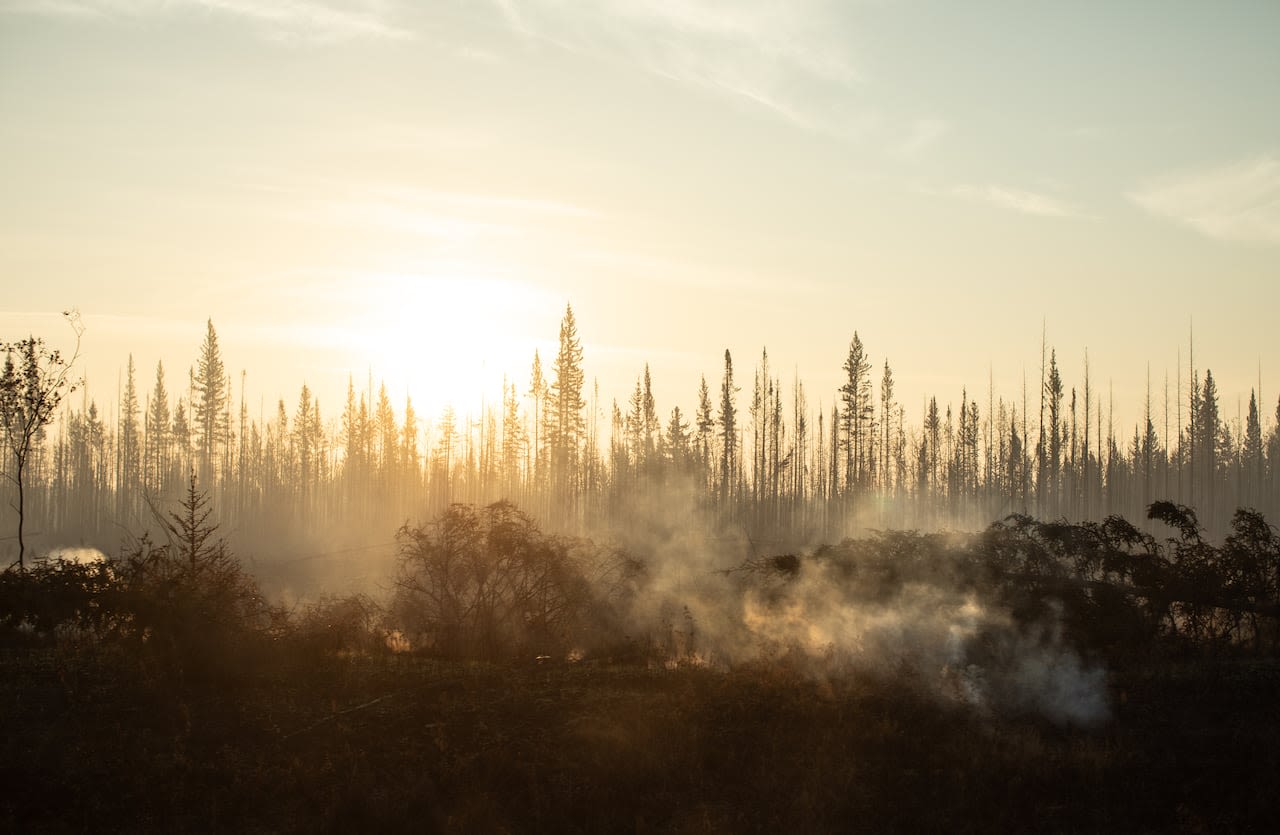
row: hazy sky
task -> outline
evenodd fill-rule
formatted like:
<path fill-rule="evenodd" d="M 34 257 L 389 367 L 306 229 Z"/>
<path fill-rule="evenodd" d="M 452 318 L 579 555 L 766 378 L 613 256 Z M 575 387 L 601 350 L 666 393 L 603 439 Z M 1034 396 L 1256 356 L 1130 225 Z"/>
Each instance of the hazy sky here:
<path fill-rule="evenodd" d="M 465 409 L 511 374 L 524 390 L 535 347 L 549 362 L 566 301 L 574 305 L 589 374 L 608 397 L 626 398 L 645 362 L 651 363 L 659 409 L 693 409 L 699 373 L 717 386 L 725 347 L 733 351 L 746 406 L 751 372 L 763 346 L 787 385 L 798 369 L 812 405 L 830 403 L 852 333 L 858 330 L 877 368 L 888 358 L 913 423 L 925 392 L 959 403 L 961 387 L 1019 398 L 1024 370 L 1035 398 L 1042 323 L 1070 385 L 1079 385 L 1086 347 L 1097 387 L 1114 380 L 1119 415 L 1137 416 L 1149 367 L 1158 401 L 1194 318 L 1197 366 L 1213 368 L 1230 418 L 1261 370 L 1268 415 L 1280 390 L 1280 2 L 983 2 L 682 0 L 0 0 L 0 337 L 65 336 L 56 311 L 76 305 L 87 323 L 83 347 L 92 391 L 108 401 L 130 350 L 148 390 L 159 358 L 178 392 L 212 316 L 230 372 L 245 370 L 251 399 L 294 403 L 305 380 L 335 418 L 348 376 L 384 378 L 399 404 L 407 387 L 429 417 L 449 398 Z"/>

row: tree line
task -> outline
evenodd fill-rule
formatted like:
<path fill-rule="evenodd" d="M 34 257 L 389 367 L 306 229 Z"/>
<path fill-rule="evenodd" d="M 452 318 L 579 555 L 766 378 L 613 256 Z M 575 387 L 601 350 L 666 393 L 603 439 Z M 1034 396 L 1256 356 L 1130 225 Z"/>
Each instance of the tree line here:
<path fill-rule="evenodd" d="M 20 429 L 5 421 L 4 500 L 19 508 L 47 544 L 77 540 L 109 547 L 122 530 L 137 530 L 181 498 L 193 472 L 235 537 L 393 529 L 407 518 L 428 518 L 455 502 L 511 501 L 554 530 L 613 533 L 651 524 L 667 507 L 697 508 L 712 525 L 779 542 L 829 541 L 867 528 L 980 527 L 1011 514 L 1089 521 L 1117 513 L 1138 519 L 1153 501 L 1164 499 L 1195 507 L 1210 534 L 1221 535 L 1241 505 L 1273 515 L 1280 502 L 1280 412 L 1264 434 L 1258 391 L 1250 392 L 1247 416 L 1227 419 L 1212 371 L 1189 366 L 1171 407 L 1167 387 L 1160 410 L 1149 395 L 1132 433 L 1116 425 L 1087 368 L 1076 385 L 1065 380 L 1055 351 L 1044 345 L 1039 388 L 1014 399 L 962 390 L 958 404 L 931 397 L 914 423 L 897 397 L 889 360 L 875 363 L 856 331 L 842 363 L 844 382 L 823 407 L 814 405 L 801 379 L 784 384 L 764 349 L 744 381 L 728 348 L 713 378 L 702 377 L 689 412 L 677 405 L 660 415 L 647 364 L 625 402 L 600 403 L 598 382 L 588 390 L 582 345 L 572 307 L 565 307 L 555 356 L 546 361 L 535 351 L 526 383 L 505 378 L 500 401 L 468 414 L 450 407 L 426 420 L 407 397 L 401 408 L 391 402 L 385 383 L 349 381 L 345 401 L 332 411 L 303 383 L 295 400 L 280 399 L 270 414 L 250 415 L 243 382 L 226 368 L 212 320 L 191 366 L 177 378 L 160 362 L 148 387 L 130 356 L 110 420 L 84 389 L 77 405 L 64 400 L 29 437 L 23 456 L 14 457 Z M 6 388 L 17 391 L 25 343 L 7 343 Z"/>

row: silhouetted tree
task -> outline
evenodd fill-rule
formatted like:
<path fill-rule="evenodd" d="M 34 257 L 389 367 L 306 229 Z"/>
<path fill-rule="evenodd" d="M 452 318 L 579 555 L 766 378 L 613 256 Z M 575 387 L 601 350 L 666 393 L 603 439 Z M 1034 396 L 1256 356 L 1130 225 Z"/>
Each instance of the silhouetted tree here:
<path fill-rule="evenodd" d="M 502 447 L 504 494 L 509 497 L 516 495 L 516 491 L 520 480 L 522 451 L 527 441 L 522 427 L 517 390 L 514 383 L 509 384 L 504 377 L 504 394 L 502 432 Z"/>
<path fill-rule="evenodd" d="M 702 475 L 704 487 L 710 488 L 713 484 L 712 471 L 712 441 L 714 436 L 715 422 L 712 404 L 705 375 L 701 375 L 700 380 L 696 418 L 698 464 Z"/>
<path fill-rule="evenodd" d="M 738 389 L 734 384 L 732 359 L 730 352 L 727 348 L 724 355 L 724 372 L 721 388 L 721 399 L 719 417 L 720 435 L 722 443 L 720 477 L 721 501 L 722 507 L 727 507 L 733 492 L 733 488 L 737 473 L 737 437 L 736 419 L 737 411 L 735 400 Z"/>
<path fill-rule="evenodd" d="M 141 445 L 138 420 L 139 408 L 135 380 L 135 372 L 132 354 L 129 354 L 125 386 L 120 407 L 119 444 L 121 503 L 125 511 L 131 513 L 133 509 L 133 502 L 141 482 Z"/>
<path fill-rule="evenodd" d="M 646 467 L 655 459 L 660 431 L 655 399 L 652 390 L 651 377 L 649 364 L 645 363 L 642 379 L 641 418 L 641 430 L 644 460 Z"/>
<path fill-rule="evenodd" d="M 1196 431 L 1196 446 L 1199 450 L 1199 472 L 1202 486 L 1200 504 L 1209 527 L 1213 526 L 1215 520 L 1220 457 L 1219 440 L 1222 429 L 1216 384 L 1211 371 L 1206 370 L 1195 419 Z"/>
<path fill-rule="evenodd" d="M 530 390 L 525 394 L 531 398 L 533 407 L 532 420 L 532 444 L 530 452 L 533 460 L 526 467 L 534 484 L 539 486 L 542 482 L 543 466 L 543 447 L 545 439 L 541 432 L 545 417 L 545 401 L 549 392 L 538 351 L 535 349 L 530 378 Z"/>
<path fill-rule="evenodd" d="M 380 473 L 380 481 L 384 489 L 389 491 L 392 480 L 395 476 L 398 466 L 399 436 L 399 427 L 384 381 L 380 386 L 375 418 L 378 441 L 378 465 Z"/>
<path fill-rule="evenodd" d="M 925 418 L 925 444 L 927 448 L 928 472 L 928 482 L 930 493 L 929 501 L 935 501 L 939 491 L 939 469 L 942 426 L 936 397 L 931 396 Z"/>
<path fill-rule="evenodd" d="M 1241 453 L 1243 473 L 1243 487 L 1240 499 L 1247 507 L 1260 507 L 1262 497 L 1261 493 L 1265 460 L 1261 427 L 1256 392 L 1251 390 Z"/>
<path fill-rule="evenodd" d="M 193 388 L 197 398 L 194 402 L 194 418 L 199 431 L 200 455 L 200 475 L 206 483 L 211 483 L 211 465 L 219 443 L 227 431 L 225 423 L 226 391 L 226 373 L 218 343 L 216 332 L 210 319 L 207 323 L 206 336 L 201 348 L 193 380 Z"/>
<path fill-rule="evenodd" d="M 128 616 L 121 622 L 122 629 L 156 655 L 164 671 L 183 680 L 196 672 L 219 672 L 240 668 L 245 658 L 237 649 L 246 637 L 265 634 L 275 619 L 253 579 L 245 574 L 225 539 L 219 536 L 208 495 L 197 488 L 197 476 L 192 472 L 179 511 L 162 518 L 157 514 L 166 543 L 156 546 L 146 535 L 119 565 L 122 605 Z"/>
<path fill-rule="evenodd" d="M 158 362 L 154 387 L 149 399 L 146 426 L 146 445 L 148 464 L 146 470 L 147 485 L 150 490 L 163 491 L 166 485 L 169 468 L 171 421 L 170 406 L 164 380 L 164 370 L 162 362 Z"/>
<path fill-rule="evenodd" d="M 403 466 L 405 477 L 411 486 L 417 487 L 420 481 L 420 470 L 419 433 L 418 418 L 410 397 L 406 395 L 406 403 L 404 413 L 404 420 L 400 433 L 400 460 Z"/>
<path fill-rule="evenodd" d="M 1040 473 L 1040 478 L 1045 479 L 1045 489 L 1043 493 L 1048 503 L 1048 514 L 1056 517 L 1059 512 L 1059 499 L 1063 441 L 1061 408 L 1064 392 L 1064 387 L 1056 361 L 1056 350 L 1051 350 L 1048 373 L 1045 383 L 1045 397 L 1048 411 L 1049 433 L 1046 471 Z"/>
<path fill-rule="evenodd" d="M 314 399 L 308 386 L 304 383 L 300 392 L 297 410 L 294 417 L 292 438 L 298 469 L 298 483 L 300 490 L 301 509 L 305 512 L 309 510 L 315 486 L 321 466 L 323 435 L 318 402 Z"/>
<path fill-rule="evenodd" d="M 856 331 L 851 341 L 847 358 L 843 366 L 846 373 L 846 381 L 840 390 L 843 407 L 841 414 L 842 441 L 845 455 L 844 490 L 851 491 L 862 489 L 866 463 L 866 443 L 869 439 L 866 430 L 872 408 L 870 366 L 862 342 Z"/>
<path fill-rule="evenodd" d="M 0 377 L 0 425 L 3 429 L 5 449 L 15 468 L 6 474 L 16 487 L 17 537 L 19 552 L 17 563 L 20 571 L 25 570 L 26 471 L 38 435 L 52 420 L 65 395 L 74 391 L 79 384 L 70 377 L 71 369 L 78 356 L 79 337 L 82 332 L 78 318 L 69 313 L 65 315 L 75 331 L 77 349 L 68 360 L 58 350 L 48 348 L 42 339 L 31 336 L 16 342 L 4 343 L 5 362 Z"/>
<path fill-rule="evenodd" d="M 1280 503 L 1280 398 L 1278 398 L 1274 416 L 1275 421 L 1268 435 L 1266 444 L 1267 466 L 1268 501 L 1274 506 Z"/>
<path fill-rule="evenodd" d="M 886 492 L 891 492 L 894 488 L 892 469 L 887 465 L 893 455 L 892 435 L 893 423 L 891 417 L 894 406 L 894 378 L 888 360 L 885 360 L 880 386 L 880 395 L 883 435 L 882 458 L 887 464 L 882 468 L 881 485 Z"/>
<path fill-rule="evenodd" d="M 554 378 L 549 390 L 553 407 L 550 413 L 553 493 L 563 501 L 566 511 L 575 507 L 578 484 L 577 469 L 585 427 L 583 389 L 584 384 L 583 353 L 572 308 L 568 304 L 560 327 L 559 348 L 553 367 Z"/>
<path fill-rule="evenodd" d="M 793 513 L 801 508 L 808 497 L 808 486 L 806 482 L 806 475 L 808 471 L 809 451 L 808 424 L 808 408 L 803 384 L 797 375 L 793 387 L 793 408 L 794 442 L 792 450 L 791 485 L 790 490 L 793 501 Z"/>
<path fill-rule="evenodd" d="M 672 410 L 668 424 L 664 441 L 664 450 L 666 459 L 673 471 L 682 474 L 688 471 L 691 453 L 690 448 L 689 424 L 684 420 L 680 409 L 677 405 Z"/>

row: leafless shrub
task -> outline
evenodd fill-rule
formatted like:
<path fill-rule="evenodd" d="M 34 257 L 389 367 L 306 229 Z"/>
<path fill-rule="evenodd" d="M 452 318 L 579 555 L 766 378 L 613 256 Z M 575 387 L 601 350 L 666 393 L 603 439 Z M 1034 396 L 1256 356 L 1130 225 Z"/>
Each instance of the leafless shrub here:
<path fill-rule="evenodd" d="M 455 503 L 432 523 L 417 527 L 403 526 L 398 534 L 400 567 L 392 615 L 414 646 L 444 656 L 492 660 L 567 652 L 589 636 L 604 636 L 616 604 L 638 567 L 614 551 L 585 540 L 544 534 L 530 517 L 506 501 L 480 508 Z"/>

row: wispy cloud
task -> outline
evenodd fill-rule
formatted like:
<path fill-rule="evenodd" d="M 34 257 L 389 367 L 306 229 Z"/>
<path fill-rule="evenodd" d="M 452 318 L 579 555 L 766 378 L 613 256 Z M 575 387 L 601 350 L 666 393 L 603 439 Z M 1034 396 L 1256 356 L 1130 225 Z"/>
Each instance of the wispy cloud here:
<path fill-rule="evenodd" d="M 1053 197 L 1038 193 L 995 185 L 976 186 L 972 185 L 961 185 L 951 188 L 950 194 L 970 201 L 984 203 L 1004 209 L 1034 216 L 1049 217 L 1084 217 L 1085 213 L 1073 205 Z"/>
<path fill-rule="evenodd" d="M 858 129 L 858 121 L 850 118 L 835 101 L 860 80 L 840 32 L 841 4 L 821 0 L 708 2 L 693 0 L 602 0 L 586 4 L 563 3 L 556 0 L 495 0 L 510 27 L 529 39 L 599 59 L 626 62 L 648 73 L 746 102 L 807 130 L 840 133 Z"/>
<path fill-rule="evenodd" d="M 592 209 L 551 198 L 497 193 L 451 191 L 395 185 L 361 184 L 319 181 L 277 182 L 269 181 L 245 183 L 244 188 L 272 197 L 282 207 L 278 213 L 287 221 L 322 226 L 339 234 L 376 235 L 386 246 L 393 242 L 412 242 L 420 254 L 434 259 L 463 252 L 478 255 L 561 234 L 598 215 Z"/>
<path fill-rule="evenodd" d="M 921 118 L 911 124 L 905 138 L 895 150 L 899 156 L 909 157 L 916 156 L 938 143 L 950 131 L 950 125 L 944 120 L 933 118 Z"/>
<path fill-rule="evenodd" d="M 573 261 L 588 268 L 591 274 L 607 276 L 610 280 L 626 282 L 634 286 L 644 284 L 664 284 L 685 291 L 692 289 L 714 291 L 729 291 L 739 294 L 761 294 L 771 298 L 777 282 L 769 276 L 710 263 L 686 260 L 643 252 L 618 249 L 584 248 L 569 253 Z M 822 292 L 823 287 L 816 282 L 802 278 L 792 277 L 788 279 L 788 291 L 794 295 Z"/>
<path fill-rule="evenodd" d="M 593 210 L 574 204 L 549 199 L 490 194 L 482 194 L 433 190 L 397 190 L 402 197 L 417 201 L 437 203 L 458 208 L 475 209 L 498 212 L 513 212 L 547 214 L 580 217 L 589 217 L 597 214 Z"/>
<path fill-rule="evenodd" d="M 499 218 L 513 219 L 517 216 L 540 215 L 553 215 L 571 217 L 590 217 L 596 215 L 593 210 L 570 203 L 544 198 L 473 192 L 459 192 L 435 189 L 400 186 L 361 186 L 347 189 L 337 197 L 322 197 L 321 201 L 336 205 L 371 207 L 379 206 L 391 211 L 414 214 L 425 213 L 455 216 L 468 216 L 492 220 Z"/>
<path fill-rule="evenodd" d="M 252 25 L 260 36 L 273 40 L 313 43 L 326 43 L 362 38 L 410 38 L 412 33 L 392 23 L 389 5 L 383 0 L 17 0 L 0 7 L 0 12 L 105 20 L 126 19 L 199 13 L 214 15 Z"/>
<path fill-rule="evenodd" d="M 1129 198 L 1148 212 L 1190 227 L 1208 237 L 1225 241 L 1280 244 L 1280 155 L 1266 154 L 1258 157 L 1233 163 L 1160 178 L 1128 193 Z"/>

